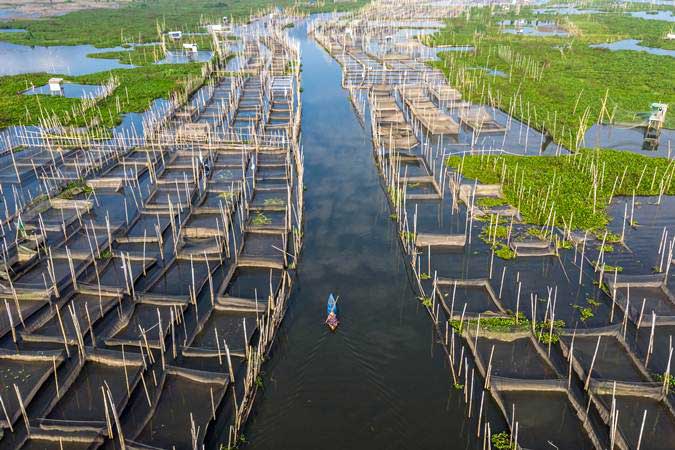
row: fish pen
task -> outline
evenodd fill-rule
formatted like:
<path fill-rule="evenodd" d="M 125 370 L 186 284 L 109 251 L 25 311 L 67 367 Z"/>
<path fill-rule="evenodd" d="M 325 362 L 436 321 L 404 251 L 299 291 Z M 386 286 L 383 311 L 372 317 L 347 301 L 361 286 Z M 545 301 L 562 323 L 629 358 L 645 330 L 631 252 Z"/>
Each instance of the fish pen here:
<path fill-rule="evenodd" d="M 551 139 L 512 116 L 513 110 L 500 110 L 484 95 L 480 104 L 464 100 L 458 86 L 450 85 L 443 74 L 423 62 L 433 58 L 434 47 L 420 51 L 417 44 L 408 44 L 427 23 L 461 14 L 461 7 L 448 7 L 441 2 L 416 3 L 375 1 L 357 12 L 340 17 L 317 18 L 308 25 L 309 34 L 341 66 L 342 83 L 360 120 L 372 136 L 373 156 L 397 231 L 421 305 L 427 310 L 447 358 L 452 384 L 464 402 L 467 419 L 484 442 L 502 431 L 508 434 L 509 446 L 539 449 L 546 441 L 559 448 L 606 448 L 619 443 L 616 431 L 617 416 L 607 417 L 594 401 L 597 382 L 652 383 L 658 378 L 662 391 L 669 385 L 672 354 L 672 296 L 667 286 L 673 239 L 664 212 L 652 226 L 652 205 L 617 197 L 614 217 L 625 219 L 609 225 L 614 234 L 627 236 L 647 261 L 654 261 L 653 249 L 658 248 L 659 275 L 621 274 L 612 265 L 613 257 L 629 259 L 629 250 L 603 254 L 604 236 L 576 233 L 570 220 L 564 228 L 558 227 L 548 199 L 539 199 L 546 226 L 533 226 L 523 221 L 518 205 L 505 201 L 505 181 L 520 183 L 519 174 L 497 173 L 498 184 L 484 184 L 462 177 L 463 155 L 479 155 L 485 165 L 500 164 L 499 154 L 544 154 Z M 486 396 L 491 397 L 508 428 L 503 430 L 491 428 L 484 406 Z M 651 435 L 641 448 L 661 448 L 667 440 Z M 641 213 L 648 227 L 628 227 L 634 219 L 631 210 Z M 455 155 L 459 168 L 450 168 L 446 160 Z M 556 143 L 555 156 L 567 151 Z M 629 449 L 638 442 L 631 435 Z M 669 202 L 667 195 L 658 201 Z"/>
<path fill-rule="evenodd" d="M 204 65 L 202 76 L 194 79 L 161 110 L 146 115 L 141 130 L 121 132 L 102 140 L 52 124 L 51 131 L 25 129 L 16 137 L 27 150 L 1 155 L 0 172 L 5 203 L 0 324 L 2 389 L 1 448 L 200 448 L 208 443 L 214 427 L 226 430 L 224 446 L 233 447 L 253 406 L 262 367 L 284 316 L 303 242 L 303 157 L 300 137 L 302 111 L 299 45 L 283 30 L 290 18 L 268 13 L 236 30 L 238 66 L 234 71 L 225 58 Z M 227 35 L 219 36 L 223 48 L 229 48 Z"/>

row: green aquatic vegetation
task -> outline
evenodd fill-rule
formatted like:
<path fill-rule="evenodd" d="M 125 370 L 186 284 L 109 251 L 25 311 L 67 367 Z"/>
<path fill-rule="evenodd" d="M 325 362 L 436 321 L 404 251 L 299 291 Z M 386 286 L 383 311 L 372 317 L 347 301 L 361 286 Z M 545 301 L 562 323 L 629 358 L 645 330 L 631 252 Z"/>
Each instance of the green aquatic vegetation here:
<path fill-rule="evenodd" d="M 484 226 L 479 236 L 481 240 L 487 243 L 492 243 L 495 237 L 497 240 L 501 239 L 505 239 L 508 237 L 509 227 L 504 225 L 498 225 L 492 227 Z"/>
<path fill-rule="evenodd" d="M 598 271 L 602 269 L 605 273 L 615 273 L 613 272 L 622 273 L 623 271 L 623 267 L 621 266 L 615 266 L 607 264 L 603 264 L 599 266 L 597 261 L 593 261 L 593 265 L 598 265 L 598 270 Z"/>
<path fill-rule="evenodd" d="M 286 76 L 287 75 L 290 75 L 294 73 L 299 70 L 300 70 L 300 66 L 298 64 L 295 60 L 290 60 L 292 61 L 288 61 L 284 72 Z"/>
<path fill-rule="evenodd" d="M 492 103 L 504 110 L 511 110 L 516 118 L 546 132 L 555 141 L 573 150 L 577 149 L 583 134 L 576 135 L 581 125 L 584 130 L 599 120 L 634 123 L 643 121 L 638 115 L 647 111 L 653 101 L 663 101 L 673 108 L 675 96 L 670 88 L 675 82 L 672 58 L 637 51 L 614 51 L 598 48 L 590 48 L 589 44 L 610 42 L 628 38 L 641 39 L 645 45 L 675 46 L 675 41 L 667 41 L 662 38 L 672 27 L 668 22 L 641 19 L 619 14 L 586 16 L 582 15 L 557 19 L 573 32 L 571 37 L 539 36 L 525 36 L 500 32 L 497 23 L 502 17 L 476 13 L 472 10 L 469 19 L 465 15 L 449 20 L 446 29 L 427 39 L 433 43 L 449 45 L 468 44 L 475 47 L 475 52 L 444 52 L 434 66 L 446 73 L 451 85 L 460 90 L 466 99 L 479 103 Z M 470 69 L 476 67 L 486 67 L 504 72 L 506 77 L 492 76 L 484 71 Z M 666 127 L 675 128 L 675 114 L 667 117 Z M 626 70 L 627 67 L 639 67 L 639 70 Z"/>
<path fill-rule="evenodd" d="M 399 220 L 398 219 L 398 215 L 396 214 L 390 214 L 389 216 L 390 220 L 395 221 Z"/>
<path fill-rule="evenodd" d="M 536 237 L 536 238 L 544 241 L 548 239 L 548 237 L 547 232 L 538 227 L 531 227 L 527 229 L 526 234 L 530 236 Z"/>
<path fill-rule="evenodd" d="M 476 215 L 474 218 L 475 221 L 480 222 L 486 222 L 494 224 L 496 223 L 499 225 L 508 223 L 507 219 L 504 216 L 491 213 L 487 214 L 481 215 Z"/>
<path fill-rule="evenodd" d="M 413 242 L 417 239 L 415 233 L 408 231 L 401 231 L 400 234 L 402 240 L 408 242 Z"/>
<path fill-rule="evenodd" d="M 606 253 L 610 253 L 614 251 L 614 246 L 610 244 L 606 244 L 602 245 L 599 245 L 598 248 L 599 251 L 602 251 Z"/>
<path fill-rule="evenodd" d="M 260 374 L 256 376 L 255 381 L 255 386 L 260 389 L 264 388 L 264 381 L 262 375 L 260 375 Z"/>
<path fill-rule="evenodd" d="M 502 206 L 508 205 L 506 199 L 498 197 L 480 197 L 475 200 L 476 206 L 487 209 Z"/>
<path fill-rule="evenodd" d="M 44 17 L 37 20 L 21 19 L 1 23 L 2 28 L 19 28 L 26 29 L 27 33 L 3 33 L 3 39 L 15 43 L 29 45 L 66 45 L 91 44 L 99 48 L 111 47 L 130 42 L 146 43 L 158 41 L 158 30 L 204 31 L 202 23 L 219 23 L 224 15 L 230 16 L 235 23 L 247 20 L 251 12 L 273 5 L 284 7 L 292 6 L 296 3 L 291 0 L 153 0 L 125 2 L 120 8 L 99 8 L 72 12 L 61 16 Z M 308 5 L 302 9 L 307 12 L 318 12 L 327 8 L 345 10 L 362 6 L 366 1 L 360 0 L 356 3 L 340 3 L 325 5 Z"/>
<path fill-rule="evenodd" d="M 668 383 L 670 389 L 675 389 L 675 376 L 674 376 L 670 374 L 664 374 L 655 374 L 654 377 L 658 382 L 665 382 L 663 381 L 667 379 L 667 385 Z"/>
<path fill-rule="evenodd" d="M 68 182 L 64 187 L 62 191 L 59 193 L 59 197 L 63 199 L 72 199 L 79 194 L 83 193 L 85 194 L 89 194 L 93 193 L 93 189 L 85 183 L 87 181 L 82 178 L 76 180 Z"/>
<path fill-rule="evenodd" d="M 540 343 L 548 345 L 549 344 L 557 344 L 559 341 L 559 335 L 560 329 L 565 328 L 566 323 L 562 320 L 557 320 L 553 321 L 553 327 L 551 330 L 551 323 L 550 319 L 543 322 L 538 322 L 535 327 L 536 333 L 537 338 Z"/>
<path fill-rule="evenodd" d="M 387 188 L 387 190 L 388 194 L 392 203 L 397 204 L 403 194 L 403 192 L 401 188 L 392 188 L 391 186 Z"/>
<path fill-rule="evenodd" d="M 133 47 L 129 50 L 102 52 L 94 53 L 86 55 L 91 58 L 104 59 L 116 59 L 122 64 L 126 64 L 138 66 L 143 66 L 152 64 L 164 58 L 165 55 L 161 45 L 145 45 Z"/>
<path fill-rule="evenodd" d="M 419 297 L 419 298 L 422 304 L 426 307 L 432 307 L 433 303 L 432 298 L 427 296 Z"/>
<path fill-rule="evenodd" d="M 501 183 L 503 192 L 510 204 L 517 205 L 524 222 L 541 226 L 548 225 L 555 216 L 555 225 L 564 228 L 576 229 L 588 230 L 604 235 L 603 231 L 610 219 L 607 213 L 610 198 L 623 195 L 658 195 L 661 188 L 667 194 L 675 194 L 675 186 L 672 181 L 674 168 L 667 158 L 653 158 L 628 152 L 605 149 L 601 150 L 584 149 L 572 155 L 556 156 L 525 156 L 509 155 L 450 157 L 446 163 L 452 168 L 461 168 L 462 175 L 486 184 Z M 656 174 L 654 183 L 644 181 L 642 172 Z M 604 171 L 602 182 L 597 182 L 599 174 Z"/>
<path fill-rule="evenodd" d="M 460 391 L 464 388 L 464 384 L 457 383 L 453 383 L 453 388 Z"/>
<path fill-rule="evenodd" d="M 504 431 L 502 432 L 491 435 L 491 439 L 492 447 L 496 450 L 515 450 L 515 444 L 511 440 L 510 433 Z"/>
<path fill-rule="evenodd" d="M 509 227 L 505 225 L 495 225 L 493 226 L 484 226 L 479 234 L 479 238 L 493 249 L 495 256 L 505 260 L 515 259 L 516 253 L 504 242 L 508 237 L 509 231 Z M 496 222 L 496 218 L 494 219 L 492 223 Z"/>
<path fill-rule="evenodd" d="M 532 329 L 532 322 L 525 316 L 523 312 L 519 312 L 517 321 L 515 315 L 511 314 L 506 317 L 488 317 L 480 319 L 480 329 L 485 331 L 500 332 L 510 332 L 527 331 Z M 566 327 L 564 320 L 555 320 L 553 323 L 553 329 L 551 334 L 551 320 L 543 322 L 537 322 L 535 326 L 535 335 L 539 342 L 546 344 L 550 343 L 554 344 L 558 343 L 560 330 Z M 462 324 L 460 320 L 452 319 L 448 321 L 450 326 L 458 333 L 462 333 L 464 327 L 468 327 L 475 330 L 478 326 L 478 319 L 465 319 Z"/>
<path fill-rule="evenodd" d="M 586 303 L 593 307 L 597 308 L 598 307 L 602 304 L 601 302 L 597 300 L 592 298 L 588 298 Z"/>
<path fill-rule="evenodd" d="M 568 240 L 562 239 L 558 239 L 556 236 L 556 248 L 568 250 L 573 248 L 574 246 L 572 242 Z"/>
<path fill-rule="evenodd" d="M 499 242 L 496 249 L 494 254 L 498 257 L 505 260 L 509 260 L 514 259 L 516 258 L 516 254 L 514 250 L 510 247 L 507 245 L 500 243 Z"/>
<path fill-rule="evenodd" d="M 596 235 L 597 238 L 601 240 L 604 238 L 606 243 L 609 244 L 617 244 L 621 243 L 621 236 L 620 234 L 609 231 L 607 231 L 606 236 L 604 235 L 600 236 Z"/>
<path fill-rule="evenodd" d="M 102 84 L 107 82 L 113 74 L 120 84 L 108 97 L 98 100 L 95 108 L 90 108 L 84 115 L 72 116 L 72 110 L 82 104 L 81 99 L 44 95 L 25 95 L 21 93 L 32 85 L 39 86 L 44 84 L 55 75 L 43 73 L 28 74 L 0 77 L 0 128 L 19 124 L 28 125 L 37 124 L 45 111 L 58 116 L 64 125 L 77 126 L 93 125 L 110 128 L 119 124 L 124 114 L 132 112 L 141 112 L 147 110 L 153 100 L 160 98 L 169 98 L 173 92 L 182 91 L 186 85 L 186 79 L 200 76 L 202 64 L 197 63 L 177 64 L 150 65 L 131 69 L 116 69 L 109 72 L 102 72 L 79 76 L 60 75 L 70 82 L 86 84 Z"/>
<path fill-rule="evenodd" d="M 108 248 L 104 248 L 100 253 L 100 259 L 105 260 L 112 258 L 112 255 L 113 257 L 111 250 Z"/>
<path fill-rule="evenodd" d="M 485 317 L 480 319 L 480 329 L 483 330 L 497 332 L 527 331 L 532 325 L 523 312 L 519 312 L 516 321 L 516 317 L 513 313 L 506 317 Z M 457 332 L 461 333 L 464 327 L 476 328 L 478 324 L 478 319 L 472 319 L 465 319 L 463 325 L 460 320 L 453 319 L 449 320 L 449 324 Z"/>
<path fill-rule="evenodd" d="M 284 206 L 285 203 L 283 199 L 279 198 L 272 198 L 270 199 L 265 199 L 264 201 L 264 205 L 266 206 L 270 206 L 275 207 Z"/>
<path fill-rule="evenodd" d="M 420 272 L 420 279 L 423 280 L 427 280 L 431 279 L 431 275 L 427 273 L 422 272 L 421 274 Z"/>
<path fill-rule="evenodd" d="M 253 217 L 251 220 L 251 224 L 255 226 L 261 226 L 271 224 L 272 221 L 266 216 L 262 213 L 261 212 L 257 212 Z"/>
<path fill-rule="evenodd" d="M 247 444 L 248 444 L 248 440 L 246 436 L 242 433 L 240 433 L 236 440 L 236 441 L 233 445 L 229 446 L 222 444 L 220 446 L 220 450 L 236 450 L 241 448 Z"/>
<path fill-rule="evenodd" d="M 594 317 L 594 314 L 591 307 L 578 305 L 579 304 L 572 304 L 571 306 L 579 312 L 581 321 L 584 322 L 589 319 Z"/>

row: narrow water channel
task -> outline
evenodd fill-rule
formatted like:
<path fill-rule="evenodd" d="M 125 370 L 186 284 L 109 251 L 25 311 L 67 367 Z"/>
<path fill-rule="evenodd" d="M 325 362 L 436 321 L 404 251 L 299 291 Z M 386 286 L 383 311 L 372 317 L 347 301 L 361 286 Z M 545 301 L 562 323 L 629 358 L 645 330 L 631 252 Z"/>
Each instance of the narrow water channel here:
<path fill-rule="evenodd" d="M 303 140 L 305 156 L 306 210 L 304 247 L 295 288 L 270 361 L 265 365 L 264 383 L 245 433 L 250 449 L 359 448 L 473 448 L 475 431 L 465 424 L 463 403 L 453 388 L 444 356 L 436 345 L 430 319 L 416 300 L 405 270 L 405 265 L 373 159 L 369 135 L 361 126 L 341 85 L 340 67 L 306 34 L 304 26 L 294 30 L 294 36 L 301 41 L 303 91 Z M 334 335 L 323 325 L 326 298 L 330 291 L 338 295 L 342 324 Z"/>

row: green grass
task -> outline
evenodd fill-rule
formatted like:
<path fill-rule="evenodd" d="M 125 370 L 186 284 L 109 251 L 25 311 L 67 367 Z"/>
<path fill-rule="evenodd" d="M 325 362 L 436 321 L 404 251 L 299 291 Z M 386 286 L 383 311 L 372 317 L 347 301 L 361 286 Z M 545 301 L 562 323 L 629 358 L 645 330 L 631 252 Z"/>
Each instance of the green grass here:
<path fill-rule="evenodd" d="M 492 447 L 496 450 L 511 450 L 515 448 L 515 444 L 511 442 L 511 437 L 509 433 L 505 431 L 491 435 L 491 439 Z"/>
<path fill-rule="evenodd" d="M 532 322 L 521 312 L 519 312 L 517 320 L 515 314 L 505 317 L 489 317 L 480 319 L 480 330 L 493 332 L 507 333 L 529 331 L 532 327 Z M 536 336 L 541 343 L 548 344 L 549 342 L 554 344 L 559 341 L 559 333 L 561 329 L 565 328 L 565 322 L 561 320 L 555 320 L 553 323 L 553 328 L 551 333 L 551 322 L 548 320 L 544 322 L 537 322 L 535 326 Z M 449 324 L 456 332 L 461 333 L 466 326 L 475 330 L 478 328 L 478 319 L 465 319 L 463 323 L 459 320 L 449 320 Z"/>
<path fill-rule="evenodd" d="M 579 312 L 581 321 L 584 322 L 589 319 L 594 317 L 594 314 L 592 308 L 588 306 L 583 306 L 575 304 L 570 305 Z"/>
<path fill-rule="evenodd" d="M 59 194 L 60 198 L 69 200 L 82 193 L 87 194 L 93 193 L 93 189 L 87 185 L 85 179 L 79 179 L 67 183 L 63 190 Z"/>
<path fill-rule="evenodd" d="M 127 50 L 93 53 L 87 55 L 88 57 L 102 59 L 116 59 L 122 64 L 126 64 L 138 66 L 143 66 L 152 64 L 164 58 L 164 54 L 160 45 L 144 45 Z"/>
<path fill-rule="evenodd" d="M 615 272 L 619 273 L 623 272 L 623 267 L 621 266 L 615 266 L 607 264 L 604 264 L 600 266 L 599 265 L 598 270 L 602 267 L 605 273 L 615 273 Z M 594 265 L 598 262 L 597 261 L 593 261 Z"/>
<path fill-rule="evenodd" d="M 579 34 L 573 37 L 538 37 L 500 33 L 497 22 L 505 17 L 490 17 L 484 12 L 472 12 L 471 20 L 464 17 L 449 20 L 447 29 L 427 39 L 434 44 L 462 45 L 469 44 L 475 47 L 475 53 L 449 52 L 441 54 L 441 61 L 433 63 L 446 73 L 452 86 L 456 86 L 468 100 L 480 103 L 491 103 L 506 111 L 512 111 L 514 116 L 538 129 L 547 131 L 555 140 L 571 149 L 576 149 L 580 124 L 584 130 L 599 119 L 633 123 L 642 121 L 640 114 L 648 111 L 652 102 L 665 102 L 675 109 L 675 60 L 671 57 L 632 51 L 611 51 L 604 49 L 590 48 L 589 44 L 631 38 L 643 40 L 645 45 L 666 47 L 674 45 L 660 38 L 673 26 L 669 22 L 649 20 L 614 14 L 572 16 L 557 18 L 563 25 L 576 29 Z M 466 69 L 475 67 L 487 67 L 505 72 L 507 77 L 493 76 L 484 71 Z M 666 127 L 675 128 L 675 115 L 671 114 L 667 117 Z"/>
<path fill-rule="evenodd" d="M 667 378 L 667 384 L 669 385 L 669 389 L 671 390 L 675 390 L 675 376 L 667 374 L 656 374 L 655 376 L 655 380 L 663 383 Z"/>
<path fill-rule="evenodd" d="M 273 221 L 270 219 L 262 213 L 260 212 L 259 212 L 255 214 L 251 220 L 251 224 L 255 226 L 261 226 L 270 224 Z"/>
<path fill-rule="evenodd" d="M 583 149 L 576 154 L 555 157 L 541 156 L 520 156 L 512 155 L 452 157 L 447 160 L 448 166 L 459 168 L 464 176 L 487 184 L 501 183 L 506 198 L 510 204 L 518 208 L 525 222 L 542 226 L 553 221 L 555 225 L 567 228 L 593 231 L 601 237 L 610 218 L 607 213 L 610 196 L 627 195 L 658 195 L 661 188 L 668 194 L 675 194 L 675 188 L 672 181 L 675 166 L 665 158 L 653 158 L 632 153 L 606 149 L 600 150 Z M 594 189 L 594 177 L 600 180 Z M 596 200 L 594 209 L 593 204 L 594 195 Z"/>
<path fill-rule="evenodd" d="M 476 206 L 483 208 L 492 208 L 509 204 L 505 199 L 497 197 L 479 197 L 475 202 Z"/>
<path fill-rule="evenodd" d="M 480 323 L 480 329 L 485 331 L 500 332 L 512 332 L 525 331 L 529 330 L 531 326 L 530 322 L 521 311 L 518 315 L 518 320 L 516 320 L 515 314 L 508 317 L 495 317 L 481 318 Z M 450 320 L 449 323 L 457 332 L 462 332 L 462 328 L 469 326 L 473 328 L 477 327 L 478 319 L 465 320 L 462 327 L 460 320 Z"/>
<path fill-rule="evenodd" d="M 516 258 L 516 252 L 507 245 L 499 242 L 496 246 L 494 255 L 499 258 L 505 260 L 510 260 Z"/>
<path fill-rule="evenodd" d="M 96 108 L 89 109 L 85 117 L 63 120 L 64 124 L 78 126 L 95 123 L 99 127 L 109 128 L 119 124 L 124 113 L 146 111 L 153 100 L 160 98 L 168 98 L 170 94 L 184 87 L 187 77 L 198 77 L 201 72 L 201 63 L 171 65 L 152 65 L 131 69 L 116 69 L 111 71 L 73 77 L 62 75 L 68 81 L 86 84 L 101 84 L 107 81 L 112 74 L 118 78 L 120 84 L 110 96 L 99 101 Z M 20 93 L 32 85 L 39 86 L 45 84 L 53 74 L 37 73 L 39 74 L 25 74 L 0 78 L 0 128 L 20 124 L 26 125 L 37 124 L 42 114 L 49 116 L 54 114 L 65 119 L 73 108 L 80 104 L 82 100 L 45 95 L 24 95 Z M 122 106 L 121 111 L 116 110 L 118 98 Z"/>
<path fill-rule="evenodd" d="M 272 5 L 291 6 L 296 2 L 292 0 L 137 0 L 117 9 L 101 9 L 77 11 L 60 16 L 42 18 L 38 20 L 17 20 L 0 23 L 1 28 L 18 28 L 27 29 L 27 33 L 4 33 L 2 38 L 13 43 L 29 45 L 66 45 L 91 44 L 97 47 L 111 47 L 130 42 L 158 42 L 158 30 L 204 31 L 200 27 L 200 23 L 220 23 L 223 16 L 230 16 L 235 21 L 247 21 L 250 14 Z M 302 7 L 302 11 L 313 12 L 354 9 L 361 6 L 367 2 L 360 0 L 355 3 L 341 3 Z"/>
<path fill-rule="evenodd" d="M 165 55 L 161 44 L 148 44 L 146 45 L 134 46 L 124 50 L 92 53 L 87 55 L 89 57 L 103 59 L 115 59 L 124 64 L 128 64 L 137 66 L 141 66 L 153 64 L 158 61 L 164 59 Z M 180 52 L 183 50 L 182 45 L 185 43 L 192 43 L 196 44 L 199 50 L 213 50 L 213 41 L 210 35 L 191 35 L 185 36 L 180 41 L 174 41 L 169 39 L 165 40 L 165 46 L 168 51 Z"/>
<path fill-rule="evenodd" d="M 279 198 L 270 198 L 264 200 L 264 206 L 272 206 L 277 207 L 284 206 L 285 203 L 283 199 Z"/>

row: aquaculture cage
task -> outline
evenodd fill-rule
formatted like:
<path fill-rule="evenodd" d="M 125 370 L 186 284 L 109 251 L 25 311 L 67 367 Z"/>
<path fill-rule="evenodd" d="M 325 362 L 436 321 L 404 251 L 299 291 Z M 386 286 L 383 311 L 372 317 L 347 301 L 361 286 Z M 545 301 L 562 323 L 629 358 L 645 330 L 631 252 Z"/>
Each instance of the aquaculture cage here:
<path fill-rule="evenodd" d="M 560 332 L 560 348 L 566 359 L 571 362 L 572 367 L 580 379 L 585 381 L 591 379 L 641 383 L 652 381 L 652 377 L 642 363 L 633 352 L 622 334 L 623 327 L 620 324 L 597 329 L 564 330 Z"/>
<path fill-rule="evenodd" d="M 59 381 L 57 396 L 53 398 L 46 409 L 45 415 L 37 420 L 39 429 L 50 431 L 103 433 L 110 425 L 109 402 L 113 404 L 118 414 L 122 413 L 132 393 L 140 382 L 141 374 L 144 369 L 143 359 L 137 354 L 90 348 L 86 348 L 83 355 L 78 355 L 77 364 Z"/>
<path fill-rule="evenodd" d="M 79 345 L 80 340 L 88 336 L 94 339 L 93 329 L 106 315 L 110 310 L 120 304 L 122 297 L 118 294 L 106 291 L 102 291 L 97 294 L 90 294 L 74 293 L 61 301 L 54 303 L 28 324 L 20 333 L 22 340 L 29 342 L 43 342 L 66 343 L 70 345 Z"/>
<path fill-rule="evenodd" d="M 126 345 L 130 346 L 145 347 L 149 352 L 151 348 L 164 349 L 164 340 L 171 333 L 175 334 L 176 323 L 180 318 L 188 303 L 162 301 L 151 303 L 151 299 L 143 303 L 134 303 L 126 307 L 114 324 L 105 338 L 105 344 L 111 346 L 121 346 Z"/>
<path fill-rule="evenodd" d="M 673 322 L 675 314 L 675 295 L 667 288 L 665 275 L 659 274 L 652 275 L 608 275 L 607 285 L 617 307 L 621 308 L 624 312 L 637 327 L 649 326 L 651 319 L 654 314 L 660 323 Z"/>
<path fill-rule="evenodd" d="M 0 385 L 0 396 L 2 400 L 4 414 L 0 420 L 0 427 L 11 430 L 14 423 L 24 414 L 24 420 L 28 420 L 24 412 L 41 388 L 64 361 L 65 357 L 62 351 L 54 351 L 20 352 L 2 349 L 0 353 L 0 375 L 2 383 Z"/>
<path fill-rule="evenodd" d="M 183 348 L 182 353 L 184 361 L 188 361 L 188 366 L 201 364 L 196 360 L 202 360 L 202 364 L 216 371 L 229 373 L 231 367 L 236 372 L 236 366 L 242 363 L 247 354 L 247 347 L 251 344 L 251 340 L 258 328 L 258 322 L 262 317 L 263 311 L 243 311 L 233 310 L 216 304 L 210 312 L 201 316 L 197 326 L 191 335 L 186 340 L 186 344 Z"/>
<path fill-rule="evenodd" d="M 479 314 L 496 315 L 501 314 L 505 314 L 506 310 L 494 291 L 488 279 L 448 279 L 440 278 L 436 281 L 435 297 L 441 303 L 447 317 L 452 320 L 459 319 L 466 317 L 475 317 Z"/>
<path fill-rule="evenodd" d="M 467 345 L 474 355 L 474 360 L 484 378 L 498 377 L 516 379 L 531 379 L 535 380 L 560 379 L 561 376 L 547 353 L 546 349 L 527 328 L 529 324 L 525 322 L 520 326 L 515 325 L 512 329 L 498 327 L 494 330 L 496 323 L 490 321 L 490 317 L 486 317 L 483 321 L 483 327 L 476 321 L 465 324 L 464 331 Z"/>
<path fill-rule="evenodd" d="M 134 447 L 139 444 L 156 448 L 168 448 L 172 447 L 183 448 L 201 447 L 208 428 L 214 419 L 230 380 L 227 375 L 205 372 L 169 366 L 166 370 L 160 382 L 157 394 L 158 398 L 154 399 L 153 406 L 140 432 L 129 441 L 130 446 Z"/>
<path fill-rule="evenodd" d="M 518 425 L 518 445 L 524 448 L 539 448 L 542 437 L 559 448 L 592 449 L 602 448 L 596 433 L 588 420 L 585 408 L 569 393 L 566 380 L 520 380 L 492 377 L 491 382 L 494 397 L 507 420 L 513 433 Z"/>
<path fill-rule="evenodd" d="M 672 404 L 664 393 L 662 383 L 656 383 L 594 382 L 591 386 L 591 398 L 600 415 L 610 428 L 610 443 L 622 449 L 638 448 L 657 449 L 667 449 L 675 434 L 675 414 Z"/>

